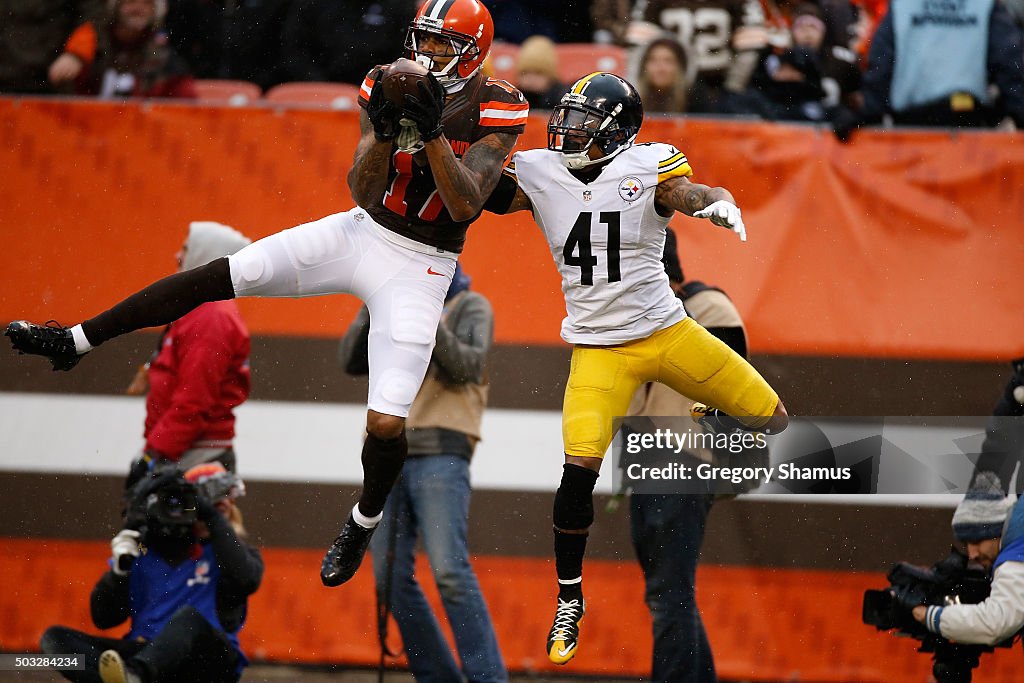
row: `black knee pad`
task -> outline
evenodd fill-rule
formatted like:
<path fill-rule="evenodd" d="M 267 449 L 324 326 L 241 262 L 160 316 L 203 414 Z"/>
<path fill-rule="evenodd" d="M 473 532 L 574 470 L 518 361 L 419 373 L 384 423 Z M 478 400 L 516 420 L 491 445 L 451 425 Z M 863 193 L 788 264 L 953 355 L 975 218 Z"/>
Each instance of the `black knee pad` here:
<path fill-rule="evenodd" d="M 555 497 L 553 509 L 553 523 L 557 528 L 565 530 L 580 530 L 589 528 L 594 520 L 593 492 L 598 476 L 597 472 L 584 467 L 568 463 L 563 466 L 563 475 Z"/>

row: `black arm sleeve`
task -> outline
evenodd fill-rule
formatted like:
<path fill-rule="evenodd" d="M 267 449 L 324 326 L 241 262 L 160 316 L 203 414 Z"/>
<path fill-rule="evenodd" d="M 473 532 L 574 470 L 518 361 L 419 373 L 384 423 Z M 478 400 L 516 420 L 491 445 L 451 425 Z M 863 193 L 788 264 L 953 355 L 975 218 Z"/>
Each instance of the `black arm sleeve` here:
<path fill-rule="evenodd" d="M 264 567 L 262 559 L 258 551 L 244 543 L 235 533 L 229 522 L 222 515 L 216 514 L 207 523 L 211 535 L 210 541 L 222 575 L 221 580 L 235 593 L 246 596 L 255 592 L 261 583 Z"/>
<path fill-rule="evenodd" d="M 93 623 L 97 628 L 106 629 L 120 625 L 130 617 L 129 585 L 128 576 L 119 576 L 108 570 L 100 579 L 94 587 L 90 599 L 90 612 Z"/>
<path fill-rule="evenodd" d="M 507 172 L 503 172 L 499 178 L 498 182 L 494 190 L 484 204 L 483 210 L 497 214 L 502 215 L 507 213 L 515 197 L 518 187 L 514 177 Z"/>

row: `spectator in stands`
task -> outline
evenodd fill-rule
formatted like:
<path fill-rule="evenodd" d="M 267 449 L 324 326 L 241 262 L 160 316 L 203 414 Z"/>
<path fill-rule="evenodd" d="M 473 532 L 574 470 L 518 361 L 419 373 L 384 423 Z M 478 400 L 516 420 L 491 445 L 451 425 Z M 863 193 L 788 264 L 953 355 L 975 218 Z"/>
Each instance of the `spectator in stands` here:
<path fill-rule="evenodd" d="M 112 555 L 108 569 L 93 588 L 90 604 L 91 621 L 100 629 L 111 629 L 130 619 L 130 630 L 121 640 L 95 636 L 62 626 L 49 627 L 41 638 L 40 647 L 47 654 L 77 653 L 85 658 L 85 670 L 61 672 L 67 679 L 84 683 L 148 683 L 152 681 L 203 681 L 207 683 L 237 682 L 247 661 L 239 646 L 238 634 L 246 619 L 248 597 L 260 587 L 264 567 L 259 551 L 245 543 L 245 534 L 234 500 L 245 491 L 241 480 L 218 464 L 205 464 L 184 473 L 170 472 L 141 482 L 132 503 L 132 515 L 138 514 L 138 528 L 123 529 L 111 541 Z"/>
<path fill-rule="evenodd" d="M 688 93 L 690 80 L 688 76 L 689 62 L 685 50 L 674 38 L 664 37 L 653 41 L 647 45 L 640 59 L 637 89 L 644 104 L 645 113 L 681 113 L 687 111 Z"/>
<path fill-rule="evenodd" d="M 49 79 L 55 88 L 69 88 L 78 94 L 96 95 L 102 98 L 129 97 L 163 97 L 194 98 L 196 94 L 193 79 L 186 64 L 169 45 L 167 37 L 159 28 L 162 17 L 156 0 L 113 0 L 109 19 L 80 26 L 66 43 L 65 50 L 49 68 Z"/>
<path fill-rule="evenodd" d="M 782 0 L 762 0 L 766 18 L 766 25 L 769 34 L 768 41 L 771 46 L 780 49 L 792 46 L 791 30 L 797 17 L 806 12 L 806 5 L 811 4 L 816 10 L 816 15 L 822 20 L 825 31 L 824 43 L 851 48 L 855 39 L 859 13 L 850 0 Z"/>
<path fill-rule="evenodd" d="M 488 395 L 486 360 L 493 338 L 493 315 L 486 297 L 469 290 L 470 280 L 458 266 L 445 299 L 430 366 L 407 419 L 408 458 L 384 508 L 380 531 L 370 540 L 380 604 L 390 610 L 398 624 L 411 670 L 417 681 L 474 681 L 482 683 L 507 683 L 508 678 L 488 610 L 469 559 L 467 540 L 470 491 L 469 463 L 480 437 L 480 426 Z M 462 662 L 460 672 L 436 618 L 414 576 L 417 537 L 422 539 Z M 365 375 L 369 372 L 368 357 L 369 312 L 364 306 L 341 341 L 338 359 L 349 374 Z"/>
<path fill-rule="evenodd" d="M 770 51 L 752 80 L 752 86 L 743 96 L 732 99 L 732 112 L 756 115 L 768 120 L 825 121 L 827 113 L 824 106 L 825 95 L 817 55 L 806 47 L 792 47 L 778 52 Z"/>
<path fill-rule="evenodd" d="M 128 390 L 129 395 L 147 395 L 144 452 L 133 462 L 127 483 L 128 487 L 151 470 L 175 463 L 183 470 L 202 462 L 217 460 L 234 472 L 235 466 L 233 443 L 235 428 L 234 409 L 247 399 L 250 389 L 250 336 L 234 299 L 203 304 L 166 328 L 150 360 L 140 368 Z M 191 222 L 186 240 L 177 255 L 179 273 L 232 254 L 251 241 L 232 228 L 213 222 Z"/>
<path fill-rule="evenodd" d="M 286 80 L 281 65 L 282 31 L 291 0 L 170 0 L 165 24 L 170 41 L 179 54 L 187 61 L 194 76 L 203 79 L 226 79 L 243 80 L 255 83 L 265 90 Z"/>
<path fill-rule="evenodd" d="M 8 0 L 0 3 L 0 93 L 52 93 L 52 88 L 46 71 L 61 53 L 64 45 L 75 28 L 85 23 L 98 20 L 104 16 L 105 0 Z"/>
<path fill-rule="evenodd" d="M 859 107 L 859 101 L 855 95 L 861 78 L 853 53 L 845 47 L 831 47 L 826 44 L 826 28 L 818 5 L 804 3 L 794 11 L 787 47 L 776 47 L 766 50 L 760 66 L 753 76 L 751 87 L 743 99 L 735 99 L 733 112 L 755 114 L 769 120 L 820 121 L 831 120 L 837 107 Z"/>
<path fill-rule="evenodd" d="M 758 0 L 648 0 L 643 10 L 642 19 L 675 35 L 695 64 L 695 77 L 688 108 L 693 112 L 727 113 L 732 111 L 730 101 L 733 94 L 742 93 L 749 84 L 751 75 L 758 64 L 760 52 L 767 44 L 764 13 Z"/>
<path fill-rule="evenodd" d="M 558 79 L 558 61 L 555 44 L 546 36 L 532 36 L 523 43 L 519 52 L 517 62 L 517 80 L 515 84 L 524 95 L 532 109 L 553 109 L 567 90 L 567 86 Z"/>
<path fill-rule="evenodd" d="M 794 10 L 791 32 L 793 47 L 798 48 L 805 48 L 815 55 L 821 67 L 822 87 L 825 93 L 824 106 L 829 109 L 840 105 L 853 108 L 860 108 L 859 92 L 861 83 L 861 75 L 856 54 L 848 47 L 848 43 L 832 43 L 821 8 L 814 3 L 804 2 Z"/>
<path fill-rule="evenodd" d="M 990 0 L 966 0 L 956 3 L 934 3 L 927 0 L 902 0 L 891 6 L 872 39 L 868 66 L 863 83 L 864 106 L 859 116 L 837 121 L 835 129 L 840 139 L 847 139 L 857 124 L 878 124 L 887 113 L 897 125 L 959 127 L 994 126 L 1008 115 L 1018 127 L 1024 126 L 1024 61 L 1021 32 L 1002 2 Z M 993 101 L 989 92 L 990 84 L 998 87 L 999 97 Z"/>
<path fill-rule="evenodd" d="M 402 45 L 406 30 L 415 12 L 416 4 L 411 0 L 294 0 L 288 11 L 283 31 L 282 62 L 285 77 L 291 81 L 329 81 L 359 84 L 371 68 L 378 64 L 389 63 L 402 55 L 395 45 Z"/>

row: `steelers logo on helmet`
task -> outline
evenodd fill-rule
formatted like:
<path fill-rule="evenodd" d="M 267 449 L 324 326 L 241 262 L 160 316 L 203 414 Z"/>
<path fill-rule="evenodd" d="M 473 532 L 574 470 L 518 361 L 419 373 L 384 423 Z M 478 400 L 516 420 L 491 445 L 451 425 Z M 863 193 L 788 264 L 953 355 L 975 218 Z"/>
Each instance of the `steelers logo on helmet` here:
<path fill-rule="evenodd" d="M 490 49 L 494 34 L 493 21 L 487 8 L 478 0 L 428 0 L 421 5 L 408 30 L 405 45 L 410 58 L 428 68 L 437 78 L 447 92 L 455 92 L 478 72 Z"/>
<path fill-rule="evenodd" d="M 552 112 L 548 126 L 548 149 L 562 153 L 562 160 L 567 168 L 576 170 L 607 162 L 632 145 L 642 124 L 643 112 L 641 100 L 635 88 L 623 78 L 611 73 L 594 72 L 576 81 Z"/>

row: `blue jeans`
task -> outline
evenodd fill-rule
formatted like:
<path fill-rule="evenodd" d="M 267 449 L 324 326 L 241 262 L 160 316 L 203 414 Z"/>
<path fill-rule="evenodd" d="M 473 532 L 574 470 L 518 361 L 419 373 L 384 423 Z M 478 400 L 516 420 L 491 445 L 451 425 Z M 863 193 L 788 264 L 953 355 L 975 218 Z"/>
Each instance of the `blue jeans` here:
<path fill-rule="evenodd" d="M 398 625 L 411 670 L 418 683 L 461 683 L 465 680 L 482 683 L 506 683 L 508 678 L 488 610 L 469 559 L 467 536 L 470 493 L 469 464 L 464 458 L 454 455 L 410 456 L 404 464 L 401 475 L 388 497 L 380 527 L 370 541 L 378 590 L 385 586 L 388 578 L 387 550 L 394 534 L 394 553 L 391 581 L 391 610 Z M 438 622 L 414 576 L 416 538 L 421 537 L 462 662 L 462 672 L 456 663 Z"/>
<path fill-rule="evenodd" d="M 714 499 L 709 495 L 635 495 L 631 496 L 631 534 L 635 550 L 645 578 L 645 599 L 653 620 L 654 643 L 651 680 L 657 683 L 713 683 L 717 680 L 711 650 L 695 600 L 695 575 L 708 512 Z"/>

